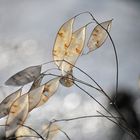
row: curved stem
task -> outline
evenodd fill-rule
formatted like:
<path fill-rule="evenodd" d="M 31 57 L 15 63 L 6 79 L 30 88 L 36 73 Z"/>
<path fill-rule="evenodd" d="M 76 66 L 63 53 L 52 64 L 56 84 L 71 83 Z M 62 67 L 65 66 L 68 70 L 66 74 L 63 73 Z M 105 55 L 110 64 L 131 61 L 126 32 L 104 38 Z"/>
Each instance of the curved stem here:
<path fill-rule="evenodd" d="M 89 12 L 89 13 L 95 22 L 99 25 L 105 30 L 109 37 L 113 47 L 115 55 L 116 65 L 116 99 L 117 97 L 118 88 L 119 74 L 119 67 L 118 69 L 119 64 L 118 59 L 117 52 L 114 41 L 113 40 L 110 34 L 107 29 L 106 29 L 97 21 L 93 15 Z"/>
<path fill-rule="evenodd" d="M 127 132 L 131 137 L 133 133 L 133 131 L 132 131 L 128 128 L 121 124 L 119 124 L 113 120 L 101 113 L 102 112 L 96 111 L 103 116 L 104 116 L 110 121 L 117 125 L 120 129 L 125 130 L 126 133 Z M 128 131 L 126 131 L 126 130 L 127 130 Z M 129 134 L 129 132 L 130 132 L 130 133 Z"/>
<path fill-rule="evenodd" d="M 100 92 L 101 92 L 101 90 L 83 81 L 76 78 L 72 79 L 72 78 L 67 77 L 68 79 L 73 80 L 80 83 L 88 86 Z M 63 77 L 63 76 L 50 73 L 44 75 L 48 75 L 58 77 Z"/>
<path fill-rule="evenodd" d="M 115 118 L 122 119 L 120 117 L 116 117 L 115 115 L 115 117 L 109 116 L 95 115 L 87 115 L 85 116 L 81 116 L 72 118 L 62 119 L 54 119 L 53 123 L 54 122 L 63 122 L 67 121 L 65 122 L 70 121 L 82 119 L 93 118 L 99 118 L 106 117 L 111 118 Z"/>
<path fill-rule="evenodd" d="M 36 133 L 42 140 L 45 140 L 37 131 L 32 128 L 28 126 L 23 124 L 18 124 L 29 129 Z"/>
<path fill-rule="evenodd" d="M 60 131 L 66 136 L 68 140 L 71 140 L 67 133 L 64 131 L 60 129 L 58 130 Z"/>
<path fill-rule="evenodd" d="M 83 91 L 85 92 L 83 93 L 85 93 L 90 97 L 97 103 L 108 113 L 113 117 L 114 117 L 111 112 L 108 111 L 100 102 L 91 95 L 84 89 L 74 82 L 74 83 L 77 87 Z M 116 119 L 115 118 L 115 120 L 116 120 Z"/>

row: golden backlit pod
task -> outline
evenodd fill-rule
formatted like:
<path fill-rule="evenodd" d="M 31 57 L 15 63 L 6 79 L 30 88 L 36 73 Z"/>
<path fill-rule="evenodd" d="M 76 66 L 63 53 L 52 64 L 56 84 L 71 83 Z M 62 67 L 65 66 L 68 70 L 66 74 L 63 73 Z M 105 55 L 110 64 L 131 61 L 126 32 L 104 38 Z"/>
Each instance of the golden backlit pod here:
<path fill-rule="evenodd" d="M 36 106 L 38 107 L 42 105 L 47 102 L 48 99 L 53 95 L 54 95 L 57 90 L 59 86 L 59 80 L 60 78 L 59 77 L 57 78 L 52 79 L 45 84 L 44 85 L 44 89 L 42 94 L 41 99 L 38 105 Z"/>
<path fill-rule="evenodd" d="M 11 94 L 4 99 L 0 104 L 0 118 L 4 117 L 9 114 L 10 108 L 12 104 L 16 99 L 20 97 L 22 91 L 21 87 L 20 89 Z"/>
<path fill-rule="evenodd" d="M 39 140 L 38 136 L 39 137 L 34 131 L 33 131 L 26 127 L 21 126 L 20 129 L 19 127 L 15 134 L 16 138 L 17 136 L 16 140 L 28 140 L 26 139 L 31 140 Z M 58 133 L 59 129 L 58 125 L 54 124 L 52 124 L 49 130 L 50 130 L 49 133 L 49 138 L 48 136 L 47 140 L 52 140 L 57 133 Z M 46 125 L 41 128 L 42 129 L 41 132 L 41 136 L 45 138 L 46 136 L 47 138 L 48 128 L 49 124 Z"/>
<path fill-rule="evenodd" d="M 29 112 L 36 107 L 39 103 L 41 99 L 43 91 L 44 91 L 44 85 L 43 85 L 39 87 L 33 90 L 32 90 L 28 93 L 27 93 L 29 97 Z"/>
<path fill-rule="evenodd" d="M 64 56 L 66 51 L 69 46 L 71 39 L 72 35 L 72 31 L 74 20 L 74 18 L 73 18 L 69 20 L 62 25 L 58 32 L 56 37 L 55 42 L 53 49 L 53 56 L 54 60 L 57 66 L 60 67 L 60 66 L 62 62 L 60 61 L 55 61 L 56 60 L 63 60 Z"/>
<path fill-rule="evenodd" d="M 41 69 L 41 65 L 37 65 L 39 66 L 32 66 L 25 69 L 17 73 L 8 79 L 5 83 L 6 85 L 17 86 L 24 86 L 24 85 L 29 83 L 33 81 L 40 75 Z"/>
<path fill-rule="evenodd" d="M 75 65 L 76 61 L 81 54 L 82 51 L 84 46 L 84 43 L 85 43 L 86 26 L 83 27 L 74 32 L 72 35 L 72 39 L 69 48 L 66 50 L 66 52 L 65 52 L 64 60 L 66 60 L 67 62 L 64 61 L 62 62 L 61 69 L 62 70 L 62 75 L 65 75 L 67 72 L 70 72 L 72 70 L 73 66 L 72 65 Z M 69 64 L 67 62 L 71 63 Z M 70 64 L 72 64 L 71 66 Z"/>
<path fill-rule="evenodd" d="M 36 108 L 39 107 L 44 104 L 48 101 L 50 97 L 47 96 L 42 93 L 41 98 L 39 102 L 36 107 Z"/>
<path fill-rule="evenodd" d="M 61 128 L 57 125 L 53 123 L 50 127 L 49 129 L 49 124 L 44 125 L 42 129 L 43 129 L 42 135 L 43 137 L 47 137 L 48 133 L 49 130 L 49 138 L 48 136 L 47 140 L 53 140 L 53 139 L 59 131 L 60 129 Z"/>
<path fill-rule="evenodd" d="M 33 90 L 34 89 L 39 87 L 44 77 L 44 74 L 40 74 L 40 76 L 35 79 L 29 91 Z"/>
<path fill-rule="evenodd" d="M 108 35 L 106 31 L 105 30 L 105 29 L 109 32 L 111 28 L 112 20 L 107 21 L 101 23 L 101 24 L 96 26 L 93 30 L 88 41 L 87 45 L 89 49 L 89 52 L 93 51 L 100 47 L 101 47 L 101 46 L 105 41 L 106 40 Z"/>
<path fill-rule="evenodd" d="M 64 76 L 61 77 L 60 80 L 59 80 L 62 85 L 66 87 L 71 87 L 74 83 L 73 74 L 72 76 L 72 71 L 69 72 Z"/>
<path fill-rule="evenodd" d="M 18 128 L 15 134 L 16 138 L 17 136 L 16 140 L 28 140 L 26 139 L 31 140 L 37 140 L 39 139 L 34 136 L 39 136 L 37 134 L 28 128 L 26 127 L 20 126 L 22 127 Z M 28 136 L 28 137 L 27 138 L 27 136 Z M 29 136 L 30 136 L 30 137 L 29 138 Z"/>
<path fill-rule="evenodd" d="M 7 119 L 5 128 L 6 138 L 7 138 L 13 135 L 16 131 L 21 125 L 19 125 L 24 123 L 26 119 L 28 114 L 29 104 L 28 98 L 28 94 L 25 94 L 21 96 L 16 100 L 15 100 L 11 106 L 9 114 Z"/>
<path fill-rule="evenodd" d="M 58 77 L 53 79 L 52 79 L 49 81 L 44 85 L 45 87 L 43 92 L 45 93 L 43 94 L 49 97 L 51 97 L 57 90 L 59 85 L 59 81 L 60 77 Z"/>

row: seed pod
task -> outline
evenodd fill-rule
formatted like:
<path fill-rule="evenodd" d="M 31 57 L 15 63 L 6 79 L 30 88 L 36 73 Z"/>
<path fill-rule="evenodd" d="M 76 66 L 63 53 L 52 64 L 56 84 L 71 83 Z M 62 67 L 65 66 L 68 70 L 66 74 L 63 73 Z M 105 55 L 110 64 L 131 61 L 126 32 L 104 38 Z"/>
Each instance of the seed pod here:
<path fill-rule="evenodd" d="M 33 90 L 32 90 L 28 93 L 27 93 L 29 97 L 29 111 L 31 111 L 35 108 L 36 108 L 40 101 L 42 97 L 42 94 L 44 89 L 44 85 L 42 86 L 41 86 Z"/>
<path fill-rule="evenodd" d="M 89 52 L 93 51 L 102 46 L 102 45 L 105 41 L 106 40 L 108 35 L 106 31 L 104 30 L 107 30 L 109 32 L 111 28 L 111 26 L 112 20 L 107 21 L 101 23 L 101 24 L 96 26 L 93 30 L 88 41 L 87 45 L 89 49 Z"/>
<path fill-rule="evenodd" d="M 47 102 L 49 98 L 55 94 L 59 86 L 59 79 L 61 78 L 55 78 L 53 79 L 52 79 L 45 84 L 44 85 L 44 89 L 42 94 L 41 99 L 38 105 L 36 106 L 38 107 L 42 105 Z"/>
<path fill-rule="evenodd" d="M 33 90 L 34 89 L 39 87 L 44 77 L 44 74 L 40 74 L 39 78 L 38 76 L 37 79 L 36 78 L 32 85 L 29 91 Z"/>
<path fill-rule="evenodd" d="M 20 97 L 22 90 L 22 88 L 20 88 L 20 89 L 11 94 L 4 99 L 0 104 L 0 118 L 4 117 L 9 114 L 10 108 L 12 104 L 16 99 Z"/>
<path fill-rule="evenodd" d="M 72 34 L 72 39 L 70 45 L 65 54 L 64 59 L 65 60 L 67 61 L 66 63 L 65 61 L 62 62 L 62 65 L 60 69 L 62 70 L 62 75 L 65 75 L 66 73 L 71 71 L 73 67 L 72 65 L 75 65 L 76 61 L 81 54 L 82 51 L 84 46 L 85 40 L 85 36 L 86 28 L 85 26 L 81 28 L 76 31 Z M 67 63 L 68 62 L 69 62 L 70 63 Z"/>
<path fill-rule="evenodd" d="M 74 18 L 73 18 L 69 20 L 62 25 L 58 32 L 56 37 L 54 46 L 53 51 L 53 57 L 55 62 L 58 67 L 60 67 L 60 66 L 62 62 L 63 61 L 56 61 L 59 60 L 63 60 L 66 50 L 69 46 L 71 39 L 72 35 L 72 31 L 74 20 Z"/>
<path fill-rule="evenodd" d="M 16 100 L 15 100 L 11 106 L 10 110 L 6 123 L 5 130 L 6 134 L 6 138 L 7 138 L 13 135 L 16 131 L 25 121 L 27 117 L 28 113 L 29 105 L 28 98 L 28 94 L 25 94 L 21 96 Z"/>
<path fill-rule="evenodd" d="M 60 80 L 59 80 L 62 85 L 66 87 L 71 87 L 74 83 L 73 74 L 72 76 L 72 71 L 69 72 L 69 73 L 64 76 L 62 76 Z"/>
<path fill-rule="evenodd" d="M 37 65 L 39 66 L 32 66 L 25 69 L 17 73 L 8 79 L 5 83 L 6 85 L 17 86 L 24 86 L 24 85 L 29 83 L 33 81 L 40 75 L 41 69 L 41 65 Z"/>

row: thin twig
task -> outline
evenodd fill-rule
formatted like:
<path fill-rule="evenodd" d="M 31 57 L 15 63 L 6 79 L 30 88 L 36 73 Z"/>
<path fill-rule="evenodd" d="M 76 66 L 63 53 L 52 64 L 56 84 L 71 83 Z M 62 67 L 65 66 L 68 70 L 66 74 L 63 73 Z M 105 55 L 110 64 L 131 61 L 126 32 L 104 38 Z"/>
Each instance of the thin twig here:
<path fill-rule="evenodd" d="M 58 119 L 54 119 L 52 122 L 54 123 L 55 122 L 63 122 L 68 121 L 66 122 L 70 121 L 82 119 L 93 118 L 99 118 L 106 117 L 111 118 L 115 118 L 122 119 L 119 117 L 106 116 L 98 115 L 89 115 L 85 116 L 81 116 L 72 118 Z"/>
<path fill-rule="evenodd" d="M 74 83 L 77 87 L 83 91 L 85 92 L 83 93 L 85 93 L 90 97 L 97 103 L 108 113 L 113 117 L 115 116 L 111 115 L 113 114 L 107 110 L 101 103 L 90 94 L 88 93 L 90 92 L 88 92 L 77 84 L 75 83 Z M 116 118 L 114 118 L 114 119 L 115 119 Z"/>
<path fill-rule="evenodd" d="M 66 136 L 68 140 L 71 140 L 67 133 L 63 130 L 59 129 L 59 131 L 60 131 Z"/>
<path fill-rule="evenodd" d="M 119 66 L 118 68 L 119 65 L 117 52 L 114 41 L 113 40 L 110 34 L 107 29 L 102 26 L 95 18 L 90 12 L 89 13 L 95 22 L 99 25 L 105 30 L 109 37 L 113 47 L 115 55 L 116 65 L 116 97 L 117 99 L 118 88 L 119 74 Z"/>
<path fill-rule="evenodd" d="M 46 140 L 40 135 L 42 134 L 40 134 L 35 130 L 29 126 L 22 124 L 18 124 L 29 129 L 36 133 L 42 140 Z"/>
<path fill-rule="evenodd" d="M 102 112 L 97 111 L 98 113 L 105 117 L 110 121 L 117 125 L 120 129 L 125 130 L 126 134 L 127 133 L 131 136 L 133 136 L 134 134 L 133 131 L 121 124 L 119 124 L 113 120 L 101 113 Z M 126 130 L 127 130 L 127 131 L 126 132 Z M 129 132 L 130 132 L 131 133 L 129 133 Z M 133 135 L 132 135 L 132 134 L 133 134 Z"/>

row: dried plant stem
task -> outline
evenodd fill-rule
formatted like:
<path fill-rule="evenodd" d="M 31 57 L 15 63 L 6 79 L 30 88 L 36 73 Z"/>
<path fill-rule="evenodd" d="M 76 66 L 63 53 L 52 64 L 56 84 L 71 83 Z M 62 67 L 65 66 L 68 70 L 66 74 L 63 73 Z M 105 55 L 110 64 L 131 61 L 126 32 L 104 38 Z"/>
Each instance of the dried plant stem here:
<path fill-rule="evenodd" d="M 106 29 L 97 21 L 93 15 L 89 12 L 89 13 L 94 21 L 104 29 L 108 35 L 112 44 L 114 50 L 116 63 L 116 97 L 114 98 L 117 98 L 118 87 L 119 75 L 119 67 L 118 69 L 119 65 L 117 52 L 114 41 L 113 40 L 110 34 L 107 29 Z"/>
<path fill-rule="evenodd" d="M 126 123 L 127 123 L 127 122 L 123 116 L 119 111 L 117 107 L 113 102 L 112 100 L 101 87 L 101 89 L 99 89 L 83 81 L 76 78 L 73 79 L 78 82 L 91 87 L 104 94 L 109 100 L 112 104 L 116 110 Z M 62 77 L 62 76 L 49 73 L 50 74 L 46 74 L 46 75 L 50 75 L 55 76 Z M 73 80 L 70 78 L 69 78 L 69 79 Z M 89 93 L 90 97 L 92 96 L 90 95 Z M 91 97 L 94 98 L 95 99 L 93 96 Z M 75 67 L 76 67 L 76 66 L 75 65 Z M 86 72 L 86 74 L 87 74 L 87 73 Z M 89 75 L 88 74 L 88 76 L 89 76 Z M 97 100 L 96 101 L 97 103 Z M 101 104 L 100 103 L 100 105 L 101 105 Z M 102 106 L 103 106 L 103 105 L 102 104 Z M 104 108 L 105 110 L 105 107 Z M 107 109 L 106 110 L 107 112 Z M 109 112 L 109 111 L 108 110 L 108 112 Z"/>
<path fill-rule="evenodd" d="M 90 75 L 86 73 L 85 71 L 65 60 L 58 60 L 58 61 L 63 61 L 73 66 L 72 67 L 76 68 L 78 70 L 87 76 L 90 79 L 99 87 L 99 89 L 96 88 L 95 86 L 94 89 L 96 89 L 105 95 L 112 104 L 121 117 L 123 118 L 124 121 L 125 121 L 126 123 L 128 123 L 124 117 L 120 112 L 117 107 L 116 105 L 103 89 Z M 54 62 L 54 61 L 50 61 L 50 63 Z M 47 62 L 47 65 L 49 62 Z M 57 60 L 56 60 L 57 61 Z M 92 86 L 91 87 L 92 87 Z"/>
<path fill-rule="evenodd" d="M 63 122 L 70 121 L 83 119 L 92 118 L 100 118 L 104 117 L 107 118 L 105 117 L 112 118 L 116 118 L 120 119 L 122 118 L 115 116 L 116 117 L 108 116 L 103 115 L 105 116 L 101 115 L 87 115 L 85 116 L 81 116 L 72 118 L 62 119 L 55 119 L 52 121 L 53 123 L 56 122 Z"/>
<path fill-rule="evenodd" d="M 110 121 L 117 125 L 118 127 L 124 131 L 129 135 L 132 137 L 135 135 L 135 132 L 122 124 L 116 122 L 103 114 L 101 112 L 97 111 L 97 112 L 103 116 L 104 116 Z M 127 130 L 127 131 L 126 132 L 126 130 Z"/>
<path fill-rule="evenodd" d="M 59 129 L 59 131 L 60 131 L 66 136 L 68 140 L 71 140 L 67 133 L 63 130 Z"/>
<path fill-rule="evenodd" d="M 39 137 L 40 138 L 43 140 L 46 140 L 40 135 L 42 134 L 40 134 L 35 130 L 29 126 L 22 124 L 20 124 L 20 125 L 29 129 L 36 133 Z"/>
<path fill-rule="evenodd" d="M 83 93 L 85 93 L 90 97 L 97 103 L 108 113 L 113 117 L 114 117 L 111 112 L 108 111 L 100 102 L 96 99 L 88 92 L 84 89 L 74 82 L 74 83 L 77 87 L 83 91 L 85 92 Z"/>

